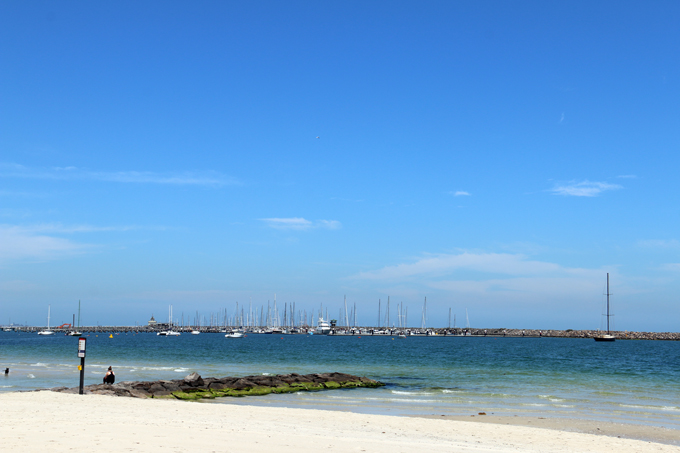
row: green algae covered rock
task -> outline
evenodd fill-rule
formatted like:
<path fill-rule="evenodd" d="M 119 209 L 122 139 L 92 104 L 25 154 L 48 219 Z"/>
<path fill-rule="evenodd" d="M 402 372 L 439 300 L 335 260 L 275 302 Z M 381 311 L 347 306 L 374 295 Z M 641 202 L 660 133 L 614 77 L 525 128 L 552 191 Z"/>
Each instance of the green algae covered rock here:
<path fill-rule="evenodd" d="M 203 379 L 198 373 L 193 373 L 181 380 L 135 381 L 117 383 L 113 385 L 105 384 L 92 385 L 85 387 L 89 392 L 109 395 L 146 398 L 177 399 L 189 401 L 195 401 L 220 397 L 232 397 L 261 396 L 273 393 L 280 394 L 300 392 L 358 388 L 376 388 L 386 384 L 368 378 L 339 373 L 323 373 L 300 375 L 295 373 L 284 375 L 258 375 L 241 377 L 207 378 Z M 71 389 L 56 390 L 76 392 L 77 388 Z"/>

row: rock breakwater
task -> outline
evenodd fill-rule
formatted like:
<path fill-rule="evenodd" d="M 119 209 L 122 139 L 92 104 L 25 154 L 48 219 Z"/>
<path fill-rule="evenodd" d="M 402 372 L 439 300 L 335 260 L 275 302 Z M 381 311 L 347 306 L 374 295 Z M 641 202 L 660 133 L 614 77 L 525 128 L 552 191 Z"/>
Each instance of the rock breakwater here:
<path fill-rule="evenodd" d="M 212 399 L 218 397 L 238 397 L 270 394 L 271 393 L 291 393 L 301 391 L 316 391 L 332 389 L 353 388 L 372 388 L 384 386 L 386 384 L 367 378 L 337 372 L 333 373 L 310 374 L 306 375 L 293 374 L 269 376 L 265 375 L 238 377 L 210 378 L 203 378 L 195 372 L 180 380 L 136 381 L 129 381 L 113 384 L 103 384 L 91 385 L 84 387 L 85 393 L 127 397 L 148 398 L 174 398 L 184 400 Z M 78 393 L 78 388 L 59 387 L 51 390 L 59 392 Z"/>

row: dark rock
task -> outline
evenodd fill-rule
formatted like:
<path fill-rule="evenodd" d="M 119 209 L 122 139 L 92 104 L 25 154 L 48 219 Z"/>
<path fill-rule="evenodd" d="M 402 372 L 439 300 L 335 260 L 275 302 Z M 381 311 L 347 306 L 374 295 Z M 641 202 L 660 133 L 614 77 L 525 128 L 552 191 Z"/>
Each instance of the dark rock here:
<path fill-rule="evenodd" d="M 243 379 L 239 379 L 231 385 L 231 389 L 232 388 L 236 390 L 242 390 L 252 388 L 258 386 L 255 382 L 252 381 L 247 378 L 241 378 Z"/>
<path fill-rule="evenodd" d="M 161 385 L 163 386 L 165 390 L 170 392 L 179 391 L 180 389 L 180 385 L 175 381 L 160 381 Z"/>
<path fill-rule="evenodd" d="M 154 382 L 147 391 L 150 393 L 155 394 L 161 392 L 165 392 L 166 390 L 164 386 L 159 382 Z"/>

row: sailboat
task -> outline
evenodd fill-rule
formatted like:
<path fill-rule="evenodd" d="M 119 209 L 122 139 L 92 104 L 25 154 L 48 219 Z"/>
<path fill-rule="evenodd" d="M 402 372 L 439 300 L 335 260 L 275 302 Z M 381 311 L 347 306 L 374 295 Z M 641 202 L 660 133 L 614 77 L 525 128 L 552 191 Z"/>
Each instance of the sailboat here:
<path fill-rule="evenodd" d="M 80 314 L 81 304 L 79 299 L 78 319 L 78 326 L 76 329 L 75 324 L 75 314 L 73 319 L 72 326 L 73 330 L 72 330 L 66 334 L 69 336 L 81 336 L 82 332 L 79 331 L 80 323 Z"/>
<path fill-rule="evenodd" d="M 169 321 L 168 325 L 169 327 L 167 331 L 158 332 L 157 335 L 160 336 L 179 336 L 180 332 L 175 331 L 172 329 L 173 325 L 172 316 L 172 305 L 170 305 L 169 308 Z"/>
<path fill-rule="evenodd" d="M 607 323 L 607 333 L 605 334 L 594 337 L 594 341 L 602 341 L 611 342 L 615 341 L 615 336 L 610 334 L 610 322 L 609 318 L 613 315 L 610 314 L 610 302 L 609 297 L 610 299 L 609 284 L 609 273 L 607 273 L 607 289 L 606 293 L 607 299 L 606 311 L 607 311 L 606 315 Z"/>
<path fill-rule="evenodd" d="M 47 329 L 42 331 L 40 331 L 39 330 L 38 335 L 54 335 L 54 332 L 50 330 L 50 315 L 51 305 L 48 305 L 48 310 L 47 325 Z"/>
<path fill-rule="evenodd" d="M 198 311 L 197 314 L 198 321 L 198 325 L 197 329 L 196 326 L 191 332 L 192 335 L 198 335 L 201 333 L 200 330 L 200 318 L 198 315 Z"/>

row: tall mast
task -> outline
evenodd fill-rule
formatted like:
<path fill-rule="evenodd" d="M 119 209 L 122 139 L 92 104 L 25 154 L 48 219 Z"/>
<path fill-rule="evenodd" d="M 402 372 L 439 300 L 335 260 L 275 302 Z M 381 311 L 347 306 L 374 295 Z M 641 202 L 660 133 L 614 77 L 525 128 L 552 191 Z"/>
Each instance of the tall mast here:
<path fill-rule="evenodd" d="M 608 335 L 610 333 L 609 318 L 610 317 L 609 300 L 610 295 L 609 288 L 609 273 L 607 273 L 607 295 L 606 293 L 607 299 L 607 331 Z"/>
<path fill-rule="evenodd" d="M 379 299 L 378 316 L 378 326 L 376 327 L 380 328 L 381 326 L 381 299 Z"/>

